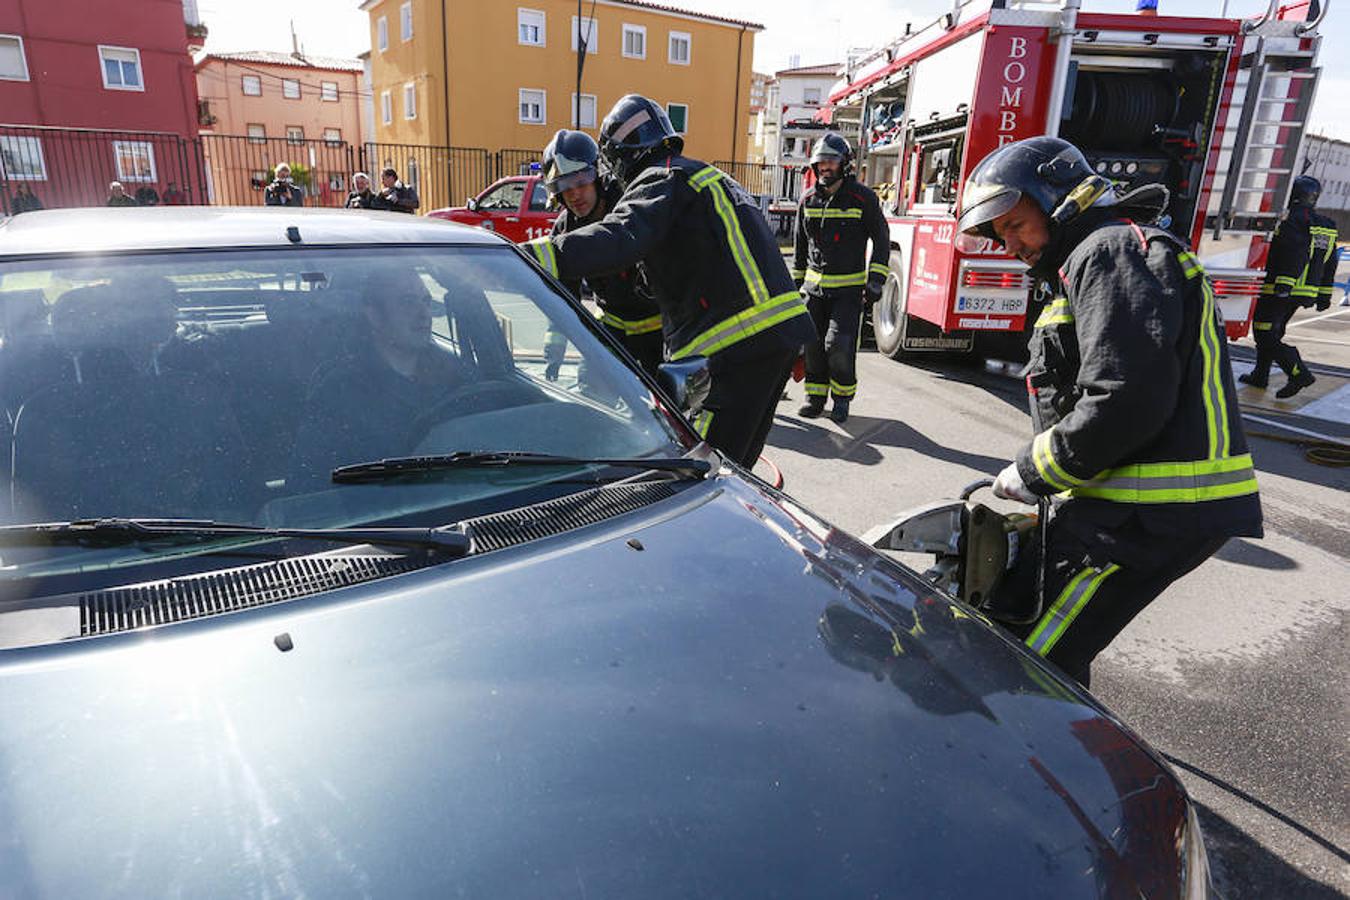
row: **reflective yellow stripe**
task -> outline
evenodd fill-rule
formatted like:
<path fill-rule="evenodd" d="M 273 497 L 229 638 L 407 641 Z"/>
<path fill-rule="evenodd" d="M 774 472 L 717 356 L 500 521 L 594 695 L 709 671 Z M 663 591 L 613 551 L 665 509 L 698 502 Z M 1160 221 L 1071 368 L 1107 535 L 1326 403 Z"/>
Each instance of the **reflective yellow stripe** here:
<path fill-rule="evenodd" d="M 708 183 L 715 210 L 723 223 L 729 249 L 741 273 L 752 301 L 756 306 L 769 300 L 768 290 L 744 236 L 731 201 L 722 185 L 714 180 Z"/>
<path fill-rule="evenodd" d="M 559 274 L 559 270 L 556 257 L 556 251 L 550 238 L 545 237 L 531 240 L 526 242 L 526 246 L 531 250 L 536 260 L 545 271 L 556 278 Z"/>
<path fill-rule="evenodd" d="M 1203 268 L 1195 256 L 1186 250 L 1178 253 L 1178 260 L 1183 268 L 1183 275 L 1189 279 L 1194 278 L 1198 273 L 1203 272 Z"/>
<path fill-rule="evenodd" d="M 697 172 L 689 178 L 689 184 L 693 187 L 696 192 L 702 191 L 707 185 L 721 179 L 726 174 L 714 166 L 707 166 Z"/>
<path fill-rule="evenodd" d="M 819 285 L 826 288 L 854 286 L 862 286 L 866 284 L 868 272 L 864 271 L 850 273 L 829 275 L 820 272 L 813 268 L 808 268 L 805 275 L 805 280 L 807 284 Z"/>
<path fill-rule="evenodd" d="M 792 268 L 789 272 L 791 278 L 796 279 L 803 279 L 806 274 L 806 269 Z"/>
<path fill-rule="evenodd" d="M 1047 656 L 1067 629 L 1090 601 L 1106 578 L 1118 571 L 1120 567 L 1114 563 L 1102 568 L 1089 567 L 1080 571 L 1061 592 L 1053 604 L 1026 640 L 1028 647 L 1041 656 Z"/>
<path fill-rule="evenodd" d="M 1037 434 L 1033 441 L 1032 452 L 1033 462 L 1040 477 L 1057 491 L 1063 491 L 1086 480 L 1070 475 L 1060 466 L 1054 456 L 1051 435 L 1053 428 Z"/>
<path fill-rule="evenodd" d="M 1117 502 L 1146 504 L 1157 503 L 1191 503 L 1222 499 L 1256 493 L 1258 488 L 1250 454 L 1243 454 L 1238 456 L 1208 460 L 1133 464 L 1106 470 L 1087 483 L 1071 488 L 1073 497 L 1089 497 Z"/>
<path fill-rule="evenodd" d="M 1254 329 L 1258 331 L 1268 331 L 1273 329 L 1273 323 L 1266 321 L 1256 321 L 1253 325 Z"/>
<path fill-rule="evenodd" d="M 829 392 L 829 385 L 825 383 L 809 381 L 805 383 L 805 392 L 807 396 L 827 396 Z"/>
<path fill-rule="evenodd" d="M 1202 316 L 1200 324 L 1200 342 L 1204 366 L 1202 378 L 1202 394 L 1204 401 L 1208 430 L 1208 458 L 1213 459 L 1229 456 L 1231 443 L 1224 375 L 1221 369 L 1222 361 L 1222 343 L 1219 335 L 1218 316 L 1214 295 L 1208 279 L 1202 273 L 1201 280 L 1203 300 Z"/>
<path fill-rule="evenodd" d="M 837 397 L 841 397 L 850 398 L 856 395 L 857 383 L 845 384 L 832 380 L 830 382 L 830 391 Z"/>
<path fill-rule="evenodd" d="M 794 291 L 776 296 L 767 302 L 740 312 L 723 320 L 671 354 L 672 361 L 693 355 L 709 355 L 766 330 L 794 316 L 808 314 L 799 293 Z"/>
<path fill-rule="evenodd" d="M 1292 287 L 1296 283 L 1296 279 L 1292 276 L 1287 276 L 1279 275 L 1274 278 L 1274 284 L 1279 285 L 1287 285 Z"/>
<path fill-rule="evenodd" d="M 705 438 L 711 426 L 714 414 L 712 411 L 704 410 L 695 418 L 694 425 L 696 431 L 700 437 Z"/>
<path fill-rule="evenodd" d="M 881 263 L 871 263 L 869 266 L 869 272 L 873 274 L 878 274 L 886 277 L 889 273 L 889 268 L 887 264 Z"/>
<path fill-rule="evenodd" d="M 1063 297 L 1057 297 L 1047 306 L 1041 312 L 1033 327 L 1040 328 L 1056 324 L 1072 324 L 1075 320 L 1067 299 Z"/>
<path fill-rule="evenodd" d="M 649 333 L 660 330 L 662 326 L 660 315 L 640 320 L 627 320 L 606 312 L 599 316 L 601 322 L 630 336 Z"/>
<path fill-rule="evenodd" d="M 860 219 L 862 215 L 862 208 L 840 209 L 807 206 L 803 208 L 804 214 L 807 218 L 824 219 Z"/>

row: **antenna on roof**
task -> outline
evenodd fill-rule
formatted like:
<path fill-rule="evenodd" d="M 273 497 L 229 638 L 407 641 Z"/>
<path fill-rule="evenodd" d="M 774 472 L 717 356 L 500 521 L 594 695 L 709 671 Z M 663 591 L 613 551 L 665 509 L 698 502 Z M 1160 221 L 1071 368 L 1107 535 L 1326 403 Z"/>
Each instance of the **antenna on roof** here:
<path fill-rule="evenodd" d="M 291 56 L 296 59 L 304 61 L 304 58 L 298 42 L 298 37 L 295 28 L 293 18 L 290 22 L 290 26 L 293 48 Z"/>

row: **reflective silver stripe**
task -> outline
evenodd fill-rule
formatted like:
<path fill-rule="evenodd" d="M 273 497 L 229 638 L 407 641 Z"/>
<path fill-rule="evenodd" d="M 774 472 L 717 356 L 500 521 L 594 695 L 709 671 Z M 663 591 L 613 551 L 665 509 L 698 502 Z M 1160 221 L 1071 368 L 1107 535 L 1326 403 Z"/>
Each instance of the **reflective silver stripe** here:
<path fill-rule="evenodd" d="M 556 251 L 550 239 L 545 237 L 531 240 L 526 243 L 541 266 L 550 274 L 556 278 L 560 274 L 556 258 Z"/>
<path fill-rule="evenodd" d="M 1080 571 L 1068 584 L 1026 640 L 1028 647 L 1039 655 L 1046 657 L 1070 625 L 1090 601 L 1106 578 L 1118 571 L 1120 567 L 1114 563 L 1102 568 L 1089 567 Z"/>
<path fill-rule="evenodd" d="M 750 308 L 723 320 L 698 336 L 692 341 L 671 353 L 671 359 L 679 359 L 692 355 L 708 355 L 765 330 L 780 322 L 798 315 L 806 315 L 806 309 L 798 292 L 794 291 L 773 298 L 767 302 Z"/>
<path fill-rule="evenodd" d="M 616 143 L 620 143 L 630 134 L 639 127 L 651 120 L 651 116 L 649 112 L 644 109 L 633 115 L 625 122 L 616 129 L 612 136 L 611 140 Z"/>
<path fill-rule="evenodd" d="M 1249 453 L 1234 457 L 1188 462 L 1137 464 L 1105 471 L 1093 480 L 1072 489 L 1072 495 L 1132 503 L 1187 503 L 1221 499 L 1255 493 L 1259 490 Z"/>

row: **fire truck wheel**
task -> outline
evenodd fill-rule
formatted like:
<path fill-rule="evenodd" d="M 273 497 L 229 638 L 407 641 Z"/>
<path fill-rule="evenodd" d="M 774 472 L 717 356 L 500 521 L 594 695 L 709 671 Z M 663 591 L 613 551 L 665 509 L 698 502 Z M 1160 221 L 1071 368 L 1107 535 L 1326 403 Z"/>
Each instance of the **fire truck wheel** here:
<path fill-rule="evenodd" d="M 894 359 L 900 359 L 904 355 L 903 342 L 906 326 L 906 306 L 905 287 L 900 275 L 903 270 L 903 258 L 899 249 L 892 249 L 889 261 L 889 271 L 881 296 L 872 309 L 872 325 L 878 351 Z"/>

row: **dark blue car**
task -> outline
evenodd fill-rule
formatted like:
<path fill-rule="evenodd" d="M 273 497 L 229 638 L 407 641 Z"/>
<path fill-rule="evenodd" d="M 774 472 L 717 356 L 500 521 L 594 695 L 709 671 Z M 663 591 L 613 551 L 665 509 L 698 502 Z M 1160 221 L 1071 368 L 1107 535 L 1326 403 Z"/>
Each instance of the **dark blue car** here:
<path fill-rule="evenodd" d="M 0 225 L 0 397 L 7 466 L 0 511 L 0 896 L 143 897 L 1208 897 L 1203 841 L 1184 790 L 1161 759 L 1108 713 L 971 610 L 715 454 L 674 408 L 683 380 L 659 392 L 565 295 L 504 240 L 476 229 L 401 216 L 312 210 L 163 208 L 30 213 Z M 544 346 L 566 343 L 563 371 L 546 378 Z"/>

